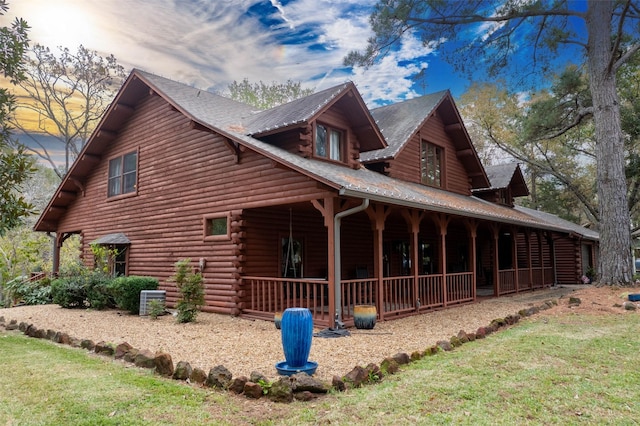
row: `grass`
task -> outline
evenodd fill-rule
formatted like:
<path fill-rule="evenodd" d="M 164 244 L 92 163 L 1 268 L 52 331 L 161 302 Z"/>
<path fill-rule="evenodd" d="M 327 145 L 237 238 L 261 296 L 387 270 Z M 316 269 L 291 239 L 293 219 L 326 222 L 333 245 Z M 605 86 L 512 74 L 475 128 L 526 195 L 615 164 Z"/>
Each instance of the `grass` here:
<path fill-rule="evenodd" d="M 379 384 L 325 397 L 315 402 L 295 403 L 287 405 L 248 400 L 225 393 L 188 386 L 98 357 L 89 357 L 84 351 L 58 346 L 48 341 L 31 339 L 15 334 L 0 334 L 0 357 L 4 371 L 0 378 L 0 424 L 246 424 L 269 425 L 285 424 L 396 425 L 432 424 L 637 424 L 640 411 L 640 377 L 637 360 L 640 349 L 640 314 L 618 315 L 547 317 L 543 313 L 486 339 L 466 344 L 452 352 L 443 353 L 409 364 L 402 373 L 387 377 Z"/>

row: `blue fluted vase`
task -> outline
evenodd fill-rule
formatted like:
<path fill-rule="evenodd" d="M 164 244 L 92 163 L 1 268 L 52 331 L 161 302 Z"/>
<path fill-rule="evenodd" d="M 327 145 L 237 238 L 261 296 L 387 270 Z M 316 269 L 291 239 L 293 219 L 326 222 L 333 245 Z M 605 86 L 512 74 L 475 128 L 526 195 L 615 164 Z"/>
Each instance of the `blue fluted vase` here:
<path fill-rule="evenodd" d="M 281 334 L 283 349 L 287 365 L 293 368 L 297 368 L 304 367 L 307 363 L 310 351 L 313 333 L 313 319 L 310 311 L 306 308 L 288 308 L 283 312 L 281 323 Z"/>

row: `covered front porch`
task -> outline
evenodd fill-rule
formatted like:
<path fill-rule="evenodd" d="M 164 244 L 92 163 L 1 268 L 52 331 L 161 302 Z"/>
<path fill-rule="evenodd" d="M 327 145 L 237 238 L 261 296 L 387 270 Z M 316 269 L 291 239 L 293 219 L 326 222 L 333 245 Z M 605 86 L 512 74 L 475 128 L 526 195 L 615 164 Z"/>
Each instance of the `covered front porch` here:
<path fill-rule="evenodd" d="M 353 325 L 353 313 L 355 305 L 376 305 L 379 322 L 464 303 L 475 302 L 479 297 L 498 296 L 546 287 L 554 284 L 553 253 L 552 240 L 547 231 L 441 213 L 387 205 L 368 201 L 328 198 L 304 203 L 242 211 L 244 243 L 240 299 L 241 314 L 246 317 L 272 320 L 275 312 L 281 312 L 290 307 L 306 307 L 312 312 L 316 326 Z"/>

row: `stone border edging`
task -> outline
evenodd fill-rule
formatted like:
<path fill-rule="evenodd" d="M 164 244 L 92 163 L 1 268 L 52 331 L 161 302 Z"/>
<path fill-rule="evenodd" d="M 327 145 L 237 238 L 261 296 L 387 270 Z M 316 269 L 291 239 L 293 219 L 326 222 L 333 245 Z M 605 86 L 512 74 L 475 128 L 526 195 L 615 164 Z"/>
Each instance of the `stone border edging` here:
<path fill-rule="evenodd" d="M 489 325 L 480 327 L 474 332 L 468 333 L 462 330 L 448 340 L 441 340 L 422 351 L 415 351 L 410 354 L 400 353 L 382 360 L 379 366 L 371 362 L 365 367 L 357 366 L 343 376 L 334 376 L 330 385 L 304 373 L 283 376 L 272 383 L 260 372 L 252 372 L 249 378 L 242 376 L 234 378 L 229 370 L 222 365 L 214 366 L 207 375 L 202 369 L 194 368 L 186 361 L 180 361 L 174 366 L 171 355 L 165 352 L 154 353 L 146 349 L 136 349 L 126 342 L 116 345 L 112 343 L 102 342 L 95 343 L 88 339 L 78 339 L 60 331 L 39 329 L 29 323 L 12 320 L 6 324 L 4 316 L 0 316 L 0 325 L 7 330 L 18 330 L 30 337 L 50 340 L 57 343 L 87 350 L 114 359 L 131 363 L 140 368 L 152 369 L 161 376 L 207 387 L 231 391 L 238 395 L 242 394 L 251 399 L 257 399 L 264 396 L 275 402 L 310 401 L 332 390 L 341 392 L 379 382 L 386 376 L 398 372 L 401 366 L 444 351 L 451 351 L 465 343 L 481 339 L 501 329 L 515 324 L 525 317 L 529 317 L 559 304 L 556 299 L 549 299 L 539 306 L 522 309 L 518 313 L 495 319 Z"/>

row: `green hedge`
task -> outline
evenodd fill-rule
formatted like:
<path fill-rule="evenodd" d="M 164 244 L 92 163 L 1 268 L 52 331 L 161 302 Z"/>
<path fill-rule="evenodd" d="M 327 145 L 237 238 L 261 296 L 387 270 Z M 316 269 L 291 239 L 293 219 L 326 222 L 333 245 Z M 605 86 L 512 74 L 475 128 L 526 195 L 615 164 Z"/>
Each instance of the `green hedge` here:
<path fill-rule="evenodd" d="M 109 285 L 109 289 L 115 300 L 116 305 L 121 309 L 126 310 L 133 314 L 138 314 L 140 310 L 140 292 L 143 290 L 156 290 L 159 283 L 157 279 L 152 277 L 134 276 L 122 276 L 114 279 Z"/>
<path fill-rule="evenodd" d="M 51 284 L 51 294 L 53 302 L 64 308 L 87 308 L 102 309 L 114 307 L 115 304 L 108 288 L 112 279 L 103 273 L 98 271 L 85 271 L 75 275 L 55 279 Z"/>

